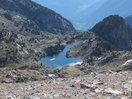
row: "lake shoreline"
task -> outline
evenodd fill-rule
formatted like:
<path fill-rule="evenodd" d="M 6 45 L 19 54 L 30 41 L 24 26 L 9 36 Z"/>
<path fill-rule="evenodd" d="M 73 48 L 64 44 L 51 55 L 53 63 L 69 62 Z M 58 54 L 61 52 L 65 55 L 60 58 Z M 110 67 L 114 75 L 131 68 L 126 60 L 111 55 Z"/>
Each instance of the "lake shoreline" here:
<path fill-rule="evenodd" d="M 79 58 L 67 57 L 67 52 L 73 47 L 79 44 L 80 42 L 81 41 L 76 41 L 78 42 L 75 42 L 65 47 L 62 51 L 57 54 L 53 54 L 52 56 L 47 56 L 40 59 L 40 62 L 44 64 L 48 67 L 53 68 L 51 69 L 62 68 L 66 66 L 74 66 L 80 64 L 84 63 L 83 62 L 83 60 Z"/>

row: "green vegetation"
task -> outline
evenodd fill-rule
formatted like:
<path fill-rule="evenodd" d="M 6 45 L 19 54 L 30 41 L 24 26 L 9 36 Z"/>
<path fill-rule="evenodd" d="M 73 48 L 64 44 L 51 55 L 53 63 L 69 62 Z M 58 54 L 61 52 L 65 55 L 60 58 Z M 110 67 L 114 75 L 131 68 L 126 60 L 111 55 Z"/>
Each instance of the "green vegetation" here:
<path fill-rule="evenodd" d="M 99 68 L 102 70 L 107 71 L 111 70 L 115 70 L 119 68 L 119 66 L 120 66 L 124 63 L 122 61 L 118 60 L 119 61 L 112 62 L 107 64 L 102 67 Z"/>
<path fill-rule="evenodd" d="M 75 66 L 69 66 L 65 67 L 61 69 L 59 69 L 59 72 L 57 72 L 60 77 L 70 78 L 80 76 L 85 74 L 85 73 Z"/>

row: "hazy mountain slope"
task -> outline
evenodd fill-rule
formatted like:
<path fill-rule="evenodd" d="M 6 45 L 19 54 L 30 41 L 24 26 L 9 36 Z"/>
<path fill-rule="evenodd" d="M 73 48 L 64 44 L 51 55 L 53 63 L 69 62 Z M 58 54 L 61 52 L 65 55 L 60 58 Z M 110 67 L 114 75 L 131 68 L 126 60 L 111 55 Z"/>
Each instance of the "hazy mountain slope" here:
<path fill-rule="evenodd" d="M 92 11 L 87 8 L 89 8 L 94 5 L 96 4 L 101 4 L 99 3 L 103 2 L 107 0 L 32 0 L 42 5 L 52 9 L 64 16 L 68 18 L 70 18 L 74 16 L 77 16 L 77 14 L 81 13 L 86 10 L 88 10 L 92 12 Z M 97 8 L 93 8 L 92 10 L 96 9 Z M 97 7 L 99 5 L 96 5 L 96 6 Z"/>
<path fill-rule="evenodd" d="M 129 16 L 125 18 L 126 23 L 132 27 L 132 15 Z"/>
<path fill-rule="evenodd" d="M 2 16 L 3 15 L 7 15 L 5 17 L 13 21 L 17 26 L 22 25 L 22 26 L 30 29 L 31 28 L 35 30 L 45 31 L 53 33 L 63 33 L 75 31 L 74 27 L 72 25 L 69 21 L 53 11 L 45 7 L 43 7 L 35 3 L 30 0 L 1 0 L 0 3 L 0 9 L 4 11 L 1 11 Z"/>
<path fill-rule="evenodd" d="M 87 17 L 87 21 L 86 26 L 91 27 L 101 20 L 105 17 L 107 17 L 109 15 L 113 14 L 117 14 L 123 17 L 125 17 L 131 14 L 132 12 L 131 13 L 132 9 L 132 5 L 131 7 L 132 1 L 130 0 L 110 0 L 109 2 L 109 0 L 103 4 L 100 8 L 95 11 L 90 15 Z"/>
<path fill-rule="evenodd" d="M 104 5 L 104 2 L 108 1 L 106 0 L 32 0 L 42 5 L 52 9 L 57 12 L 61 14 L 63 16 L 69 19 L 73 24 L 76 28 L 78 30 L 86 29 L 89 28 L 85 26 L 87 17 L 92 14 L 92 12 L 96 11 L 98 8 L 102 6 L 103 3 Z"/>

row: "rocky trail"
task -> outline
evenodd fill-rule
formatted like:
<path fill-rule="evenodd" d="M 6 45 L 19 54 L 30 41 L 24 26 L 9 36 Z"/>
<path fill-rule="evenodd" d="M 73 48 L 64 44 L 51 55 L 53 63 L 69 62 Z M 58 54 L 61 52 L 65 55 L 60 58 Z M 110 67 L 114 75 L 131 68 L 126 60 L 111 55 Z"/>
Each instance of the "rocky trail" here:
<path fill-rule="evenodd" d="M 92 73 L 89 75 L 81 76 L 74 78 L 58 78 L 49 80 L 32 82 L 24 83 L 18 83 L 4 84 L 0 84 L 0 99 L 132 99 L 132 72 L 130 71 L 126 71 L 116 72 L 108 71 L 110 72 L 102 73 L 97 73 L 99 74 Z"/>

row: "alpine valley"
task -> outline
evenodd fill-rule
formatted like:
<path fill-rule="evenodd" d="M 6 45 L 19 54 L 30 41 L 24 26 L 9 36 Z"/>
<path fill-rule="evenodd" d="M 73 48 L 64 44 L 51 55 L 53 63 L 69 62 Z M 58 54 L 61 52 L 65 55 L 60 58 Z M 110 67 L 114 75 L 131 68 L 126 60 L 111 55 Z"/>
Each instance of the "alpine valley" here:
<path fill-rule="evenodd" d="M 56 12 L 35 2 L 31 0 L 0 0 L 0 99 L 132 99 L 132 33 L 132 15 L 128 13 L 123 16 L 118 15 L 118 13 L 115 15 L 109 15 L 105 14 L 106 17 L 98 22 L 92 28 L 87 31 L 82 32 L 78 32 L 74 27 L 71 22 Z M 98 8 L 105 3 L 103 1 Z M 95 20 L 90 17 L 89 16 L 90 20 Z M 111 0 L 110 4 L 115 1 Z"/>

